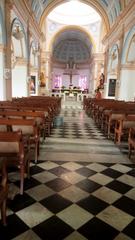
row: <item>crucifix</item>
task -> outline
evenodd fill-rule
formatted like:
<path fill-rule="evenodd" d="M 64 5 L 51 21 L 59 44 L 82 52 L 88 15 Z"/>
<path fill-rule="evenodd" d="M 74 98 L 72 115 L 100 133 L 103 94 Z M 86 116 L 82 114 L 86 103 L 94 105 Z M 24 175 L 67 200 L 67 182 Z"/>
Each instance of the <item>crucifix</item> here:
<path fill-rule="evenodd" d="M 70 79 L 70 85 L 72 85 L 72 70 L 69 75 Z"/>
<path fill-rule="evenodd" d="M 73 57 L 70 57 L 68 63 L 67 64 L 67 68 L 65 72 L 66 73 L 62 73 L 65 75 L 69 75 L 70 80 L 70 84 L 68 85 L 72 86 L 72 81 L 73 75 L 78 75 L 78 74 L 75 69 L 75 63 Z"/>
<path fill-rule="evenodd" d="M 72 69 L 69 73 L 70 81 L 70 85 L 72 85 L 72 75 L 73 77 Z"/>
<path fill-rule="evenodd" d="M 68 71 L 62 74 L 67 75 L 69 75 L 70 83 L 71 86 L 72 84 L 72 79 L 73 75 L 77 75 L 79 74 L 71 70 Z"/>

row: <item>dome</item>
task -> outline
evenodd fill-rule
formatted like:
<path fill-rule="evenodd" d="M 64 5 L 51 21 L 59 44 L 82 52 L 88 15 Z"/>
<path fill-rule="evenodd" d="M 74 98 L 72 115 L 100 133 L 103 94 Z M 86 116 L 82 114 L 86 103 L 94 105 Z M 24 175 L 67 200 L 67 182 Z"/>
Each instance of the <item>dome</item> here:
<path fill-rule="evenodd" d="M 92 43 L 90 41 L 89 37 L 84 33 L 78 30 L 66 30 L 58 36 L 53 45 L 53 57 L 57 60 L 63 62 L 67 62 L 71 59 L 73 59 L 74 62 L 76 62 L 80 63 L 88 61 L 90 59 L 92 47 Z"/>

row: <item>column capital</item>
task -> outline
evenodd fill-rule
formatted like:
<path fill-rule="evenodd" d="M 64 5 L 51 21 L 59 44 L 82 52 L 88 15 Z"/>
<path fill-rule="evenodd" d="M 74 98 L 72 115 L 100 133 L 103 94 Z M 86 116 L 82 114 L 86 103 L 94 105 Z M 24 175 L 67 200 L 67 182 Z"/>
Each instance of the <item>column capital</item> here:
<path fill-rule="evenodd" d="M 44 52 L 45 56 L 44 56 L 46 60 L 49 60 L 51 57 L 51 52 L 50 51 L 46 51 Z"/>
<path fill-rule="evenodd" d="M 10 0 L 6 1 L 6 5 L 11 11 L 13 8 L 13 4 L 14 6 L 13 0 Z"/>
<path fill-rule="evenodd" d="M 6 52 L 6 48 L 4 44 L 0 44 L 0 52 Z"/>

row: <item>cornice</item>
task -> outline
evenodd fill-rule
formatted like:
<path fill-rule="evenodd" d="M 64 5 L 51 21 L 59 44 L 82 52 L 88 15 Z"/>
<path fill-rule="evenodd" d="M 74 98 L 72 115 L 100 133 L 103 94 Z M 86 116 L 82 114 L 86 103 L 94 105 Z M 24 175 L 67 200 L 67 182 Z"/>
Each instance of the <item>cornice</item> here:
<path fill-rule="evenodd" d="M 38 68 L 33 66 L 30 66 L 30 71 L 33 72 L 31 71 L 36 72 L 38 73 Z"/>
<path fill-rule="evenodd" d="M 130 63 L 132 64 L 122 64 L 121 66 L 121 70 L 134 70 L 135 72 L 135 63 Z"/>
<path fill-rule="evenodd" d="M 27 62 L 28 63 L 27 59 L 20 57 L 16 57 L 16 60 L 15 65 L 27 66 Z"/>

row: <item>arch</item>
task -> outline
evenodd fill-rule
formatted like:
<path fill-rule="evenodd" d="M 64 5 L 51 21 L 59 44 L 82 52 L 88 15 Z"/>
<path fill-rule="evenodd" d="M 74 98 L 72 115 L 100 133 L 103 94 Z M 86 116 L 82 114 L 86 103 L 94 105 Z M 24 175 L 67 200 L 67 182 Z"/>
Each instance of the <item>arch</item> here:
<path fill-rule="evenodd" d="M 11 32 L 12 36 L 11 37 L 11 47 L 13 48 L 12 55 L 13 62 L 12 63 L 12 97 L 16 97 L 27 96 L 27 63 L 29 55 L 28 54 L 28 45 L 27 38 L 23 25 L 19 19 L 18 18 L 14 18 L 11 24 Z"/>
<path fill-rule="evenodd" d="M 22 23 L 18 18 L 14 18 L 11 24 L 11 33 L 13 31 L 13 27 L 16 21 L 18 22 L 21 27 L 24 37 L 25 44 L 26 48 L 26 57 L 28 60 L 29 54 L 29 48 L 26 34 L 24 27 Z"/>
<path fill-rule="evenodd" d="M 85 0 L 81 1 L 81 0 L 79 1 L 85 4 L 90 5 L 92 7 L 98 12 L 102 19 L 103 23 L 104 24 L 106 33 L 108 33 L 110 28 L 109 20 L 107 14 L 99 2 L 91 0 Z M 41 28 L 41 30 L 44 22 L 44 20 L 51 11 L 56 7 L 61 4 L 65 2 L 64 0 L 55 0 L 53 1 L 49 4 L 48 5 L 42 15 L 40 20 L 39 24 Z"/>
<path fill-rule="evenodd" d="M 2 10 L 0 6 L 0 30 L 2 34 L 1 33 L 0 42 L 1 44 L 5 44 L 6 42 L 6 31 L 5 33 L 6 28 L 4 22 L 4 20 Z"/>
<path fill-rule="evenodd" d="M 134 55 L 135 51 L 135 33 L 134 33 L 129 43 L 129 45 L 126 57 L 126 62 L 129 63 L 135 63 L 135 53 Z"/>
<path fill-rule="evenodd" d="M 132 26 L 134 27 L 130 30 L 128 31 L 130 32 L 128 32 L 123 45 L 123 49 L 121 62 L 122 64 L 126 64 L 127 56 L 129 49 L 130 44 L 133 37 L 135 33 L 135 26 Z"/>
<path fill-rule="evenodd" d="M 73 26 L 68 26 L 64 27 L 57 32 L 55 34 L 50 41 L 49 46 L 49 51 L 52 52 L 52 49 L 53 43 L 58 36 L 65 31 L 70 30 L 77 30 L 81 31 L 81 32 L 86 34 L 87 35 L 89 40 L 92 44 L 94 51 L 96 48 L 96 46 L 94 41 L 91 35 L 83 28 L 79 26 L 77 26 L 71 25 Z"/>

